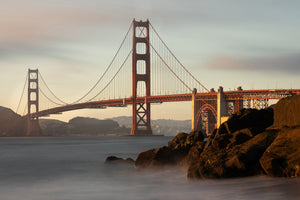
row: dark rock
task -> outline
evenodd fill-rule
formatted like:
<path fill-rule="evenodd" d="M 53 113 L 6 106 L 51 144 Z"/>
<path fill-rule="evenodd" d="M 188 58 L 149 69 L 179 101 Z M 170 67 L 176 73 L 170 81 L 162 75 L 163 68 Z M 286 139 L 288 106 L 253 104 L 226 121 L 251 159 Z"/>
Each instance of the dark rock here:
<path fill-rule="evenodd" d="M 279 100 L 279 102 L 273 106 L 274 110 L 274 123 L 273 125 L 275 128 L 292 127 L 300 126 L 300 95 L 297 95 L 289 97 Z"/>
<path fill-rule="evenodd" d="M 242 109 L 235 113 L 230 116 L 228 120 L 221 125 L 217 132 L 217 134 L 230 134 L 238 130 L 244 129 L 247 128 L 251 128 L 253 133 L 259 133 L 263 131 L 265 129 L 273 124 L 273 109 L 271 108 L 266 108 L 268 109 L 263 109 L 259 110 L 255 109 Z"/>
<path fill-rule="evenodd" d="M 146 168 L 152 166 L 152 163 L 155 157 L 156 151 L 156 149 L 150 149 L 150 150 L 140 153 L 137 158 L 135 162 L 135 166 L 138 168 Z"/>
<path fill-rule="evenodd" d="M 134 163 L 135 162 L 134 159 L 130 158 L 127 158 L 124 160 L 128 163 Z"/>
<path fill-rule="evenodd" d="M 172 149 L 168 147 L 161 147 L 163 148 L 158 148 L 155 155 L 153 164 L 156 166 L 172 165 L 179 164 L 181 161 L 186 155 L 187 154 L 185 150 L 187 149 L 179 149 L 181 148 Z"/>
<path fill-rule="evenodd" d="M 138 168 L 157 167 L 161 167 L 167 165 L 184 165 L 189 159 L 186 160 L 186 158 L 191 148 L 191 147 L 195 146 L 194 150 L 195 152 L 200 149 L 202 149 L 202 147 L 198 149 L 195 145 L 202 142 L 204 138 L 202 132 L 191 132 L 190 134 L 182 133 L 178 133 L 173 139 L 173 140 L 169 142 L 167 146 L 161 148 L 153 149 L 140 153 L 134 165 Z M 199 148 L 201 145 L 199 144 Z M 192 152 L 191 155 L 192 157 Z"/>
<path fill-rule="evenodd" d="M 203 142 L 198 141 L 197 143 L 196 143 L 191 147 L 189 152 L 185 159 L 183 160 L 181 164 L 184 166 L 186 165 L 189 166 L 193 161 L 198 159 L 203 151 L 205 144 L 204 140 Z"/>
<path fill-rule="evenodd" d="M 189 167 L 188 172 L 188 178 L 221 178 L 238 177 L 254 175 L 261 174 L 261 169 L 259 164 L 259 160 L 263 154 L 266 148 L 270 145 L 277 135 L 277 131 L 266 131 L 262 133 L 257 135 L 251 139 L 244 142 L 240 144 L 233 145 L 236 141 L 233 136 L 231 139 L 225 138 L 227 146 L 221 148 L 220 149 L 218 145 L 217 148 L 213 148 L 214 146 L 203 151 L 198 159 L 194 160 Z M 220 142 L 225 135 L 219 135 L 216 139 Z"/>
<path fill-rule="evenodd" d="M 233 136 L 236 144 L 240 144 L 244 141 L 246 141 L 250 139 L 254 136 L 264 131 L 265 129 L 273 124 L 273 108 L 268 108 L 266 109 L 259 110 L 253 109 L 243 109 L 231 115 L 227 121 L 220 125 L 219 129 L 215 129 L 211 135 L 204 149 L 211 148 L 216 149 L 216 150 L 225 148 L 232 141 Z"/>
<path fill-rule="evenodd" d="M 186 139 L 188 135 L 189 134 L 185 133 L 181 132 L 182 133 L 178 133 L 169 143 L 168 141 L 168 147 L 172 149 L 178 149 L 185 148 L 186 144 Z"/>
<path fill-rule="evenodd" d="M 131 158 L 127 158 L 125 159 L 114 156 L 108 156 L 105 161 L 105 163 L 120 163 L 129 164 L 133 164 L 134 162 L 135 161 Z"/>
<path fill-rule="evenodd" d="M 180 165 L 184 163 L 188 165 L 188 178 L 194 179 L 205 178 L 223 178 L 240 177 L 264 174 L 272 176 L 287 177 L 296 177 L 300 176 L 300 108 L 300 95 L 281 100 L 274 107 L 261 110 L 249 109 L 243 109 L 234 114 L 217 129 L 215 129 L 208 140 L 204 143 L 202 133 L 193 132 L 189 134 L 183 133 L 179 133 L 173 140 L 169 142 L 167 147 L 149 150 L 140 154 L 134 165 L 141 167 L 163 166 L 167 164 Z"/>
<path fill-rule="evenodd" d="M 189 145 L 193 146 L 194 145 L 198 143 L 199 142 L 203 142 L 204 140 L 204 134 L 200 131 L 193 131 L 195 132 L 191 132 L 187 137 L 186 140 L 186 144 Z"/>
<path fill-rule="evenodd" d="M 230 142 L 230 140 L 233 136 L 230 134 L 223 134 L 219 135 L 216 135 L 214 139 L 212 140 L 211 144 L 211 148 L 215 150 L 220 150 L 226 148 L 227 146 Z"/>
<path fill-rule="evenodd" d="M 232 143 L 234 145 L 238 145 L 243 143 L 249 140 L 253 137 L 253 135 L 250 129 L 246 128 L 248 129 L 243 129 L 238 131 L 234 133 L 233 132 L 234 140 Z"/>
<path fill-rule="evenodd" d="M 137 160 L 136 158 L 135 166 L 138 168 L 161 167 L 162 167 L 166 165 L 174 165 L 178 164 L 184 159 L 187 154 L 188 153 L 184 150 L 180 149 L 172 149 L 168 147 L 164 146 L 165 147 L 154 149 L 152 149 L 145 152 L 143 152 L 139 154 Z"/>
<path fill-rule="evenodd" d="M 289 128 L 281 130 L 278 136 L 265 152 L 260 160 L 261 165 L 267 175 L 275 177 L 299 177 L 300 175 L 300 128 L 294 128 L 296 129 Z"/>

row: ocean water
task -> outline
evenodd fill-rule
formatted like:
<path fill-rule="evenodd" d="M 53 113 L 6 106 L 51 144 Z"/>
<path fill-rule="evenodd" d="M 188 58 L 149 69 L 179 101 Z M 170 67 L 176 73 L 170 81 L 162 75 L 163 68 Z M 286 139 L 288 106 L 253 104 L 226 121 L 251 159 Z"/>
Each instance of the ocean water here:
<path fill-rule="evenodd" d="M 119 199 L 126 200 L 146 199 L 151 200 L 189 200 L 196 199 L 219 200 L 235 199 L 244 200 L 262 199 L 266 200 L 289 199 L 300 199 L 300 179 L 271 178 L 265 176 L 220 180 L 207 180 L 191 181 L 187 180 L 185 170 L 170 167 L 160 170 L 138 170 L 129 165 L 103 164 L 107 156 L 113 155 L 125 158 L 130 157 L 135 159 L 139 152 L 164 145 L 172 138 L 168 137 L 74 137 L 70 138 L 54 137 L 44 137 L 42 138 L 0 138 L 0 200 L 111 200 Z"/>

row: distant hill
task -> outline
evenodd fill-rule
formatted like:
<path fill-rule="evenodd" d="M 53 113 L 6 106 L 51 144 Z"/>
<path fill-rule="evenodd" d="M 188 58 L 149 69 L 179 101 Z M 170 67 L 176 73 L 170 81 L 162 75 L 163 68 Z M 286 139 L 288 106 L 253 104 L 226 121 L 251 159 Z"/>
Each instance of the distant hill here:
<path fill-rule="evenodd" d="M 51 119 L 39 119 L 39 123 L 42 131 L 42 134 L 45 136 L 65 136 L 70 135 L 70 127 L 68 124 L 68 123 L 57 120 Z"/>
<path fill-rule="evenodd" d="M 154 134 L 162 134 L 167 136 L 171 136 L 175 135 L 180 132 L 184 132 L 189 133 L 191 130 L 191 120 L 179 120 L 163 119 L 160 119 L 156 120 L 151 120 L 151 125 L 153 133 Z M 132 124 L 132 117 L 130 116 L 119 116 L 121 117 L 117 117 L 111 118 L 111 119 L 118 122 L 121 126 L 123 126 L 127 128 L 131 128 Z"/>
<path fill-rule="evenodd" d="M 132 123 L 132 118 L 129 116 L 123 116 L 110 119 L 101 120 L 93 118 L 80 117 L 76 117 L 72 119 L 68 122 L 63 122 L 58 120 L 50 119 L 40 119 L 39 121 L 43 136 L 78 136 L 82 135 L 86 136 L 111 135 L 126 134 L 130 134 Z M 15 113 L 11 109 L 0 106 L 0 136 L 26 136 L 27 123 L 26 119 Z M 168 136 L 176 135 L 179 132 L 190 132 L 191 122 L 190 120 L 174 120 L 161 119 L 157 120 L 152 120 L 151 123 L 153 134 L 162 134 Z"/>
<path fill-rule="evenodd" d="M 22 118 L 22 117 L 11 110 L 11 109 L 3 107 L 0 106 L 0 136 L 25 136 L 26 134 L 26 128 L 27 124 L 26 123 L 26 119 Z"/>
<path fill-rule="evenodd" d="M 115 135 L 127 133 L 128 134 L 130 133 L 130 129 L 127 129 L 119 126 L 117 122 L 109 119 L 101 120 L 93 118 L 80 117 L 76 117 L 72 119 L 67 123 L 58 120 L 46 119 L 40 119 L 40 125 L 42 130 L 42 134 L 46 136 L 88 136 L 111 135 Z"/>

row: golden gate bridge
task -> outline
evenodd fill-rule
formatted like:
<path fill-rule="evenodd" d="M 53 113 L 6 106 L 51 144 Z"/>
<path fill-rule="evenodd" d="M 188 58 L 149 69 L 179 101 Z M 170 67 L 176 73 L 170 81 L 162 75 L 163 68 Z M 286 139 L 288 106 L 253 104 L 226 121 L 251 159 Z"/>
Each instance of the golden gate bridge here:
<path fill-rule="evenodd" d="M 157 103 L 183 101 L 192 101 L 192 131 L 205 131 L 207 135 L 215 128 L 219 126 L 230 114 L 243 108 L 257 108 L 259 109 L 267 107 L 270 99 L 280 99 L 290 95 L 295 95 L 300 93 L 300 89 L 252 90 L 244 90 L 240 87 L 233 91 L 223 91 L 222 86 L 217 91 L 209 90 L 189 72 L 187 68 L 181 63 L 167 46 L 149 20 L 145 21 L 139 21 L 133 20 L 121 44 L 110 63 L 102 75 L 89 91 L 80 98 L 72 102 L 66 102 L 56 96 L 54 92 L 48 86 L 41 73 L 36 69 L 29 69 L 17 110 L 22 116 L 27 118 L 27 136 L 37 136 L 41 134 L 41 130 L 39 124 L 39 117 L 48 116 L 52 114 L 58 114 L 67 111 L 89 108 L 94 108 L 103 109 L 107 107 L 123 107 L 127 105 L 132 105 L 132 124 L 131 135 L 152 135 L 151 124 L 151 103 Z"/>

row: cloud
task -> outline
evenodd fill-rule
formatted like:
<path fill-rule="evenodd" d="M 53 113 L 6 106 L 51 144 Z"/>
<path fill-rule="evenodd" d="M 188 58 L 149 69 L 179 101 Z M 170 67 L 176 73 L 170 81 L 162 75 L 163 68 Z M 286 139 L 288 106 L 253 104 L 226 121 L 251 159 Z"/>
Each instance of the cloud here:
<path fill-rule="evenodd" d="M 244 70 L 246 71 L 251 70 L 271 72 L 275 72 L 296 73 L 300 73 L 300 53 L 295 53 L 293 54 L 281 54 L 268 56 L 254 57 L 249 58 L 247 57 L 240 57 L 224 56 L 215 58 L 203 64 L 206 68 L 210 69 L 221 70 Z"/>
<path fill-rule="evenodd" d="M 78 5 L 60 6 L 56 7 L 46 3 L 38 6 L 30 6 L 26 5 L 21 2 L 21 3 L 14 5 L 8 5 L 4 8 L 0 9 L 2 17 L 0 19 L 0 25 L 1 29 L 0 36 L 0 44 L 16 44 L 23 43 L 42 42 L 40 41 L 55 39 L 72 33 L 72 35 L 76 34 L 75 29 L 79 30 L 90 27 L 94 27 L 105 24 L 111 16 L 106 12 L 97 10 L 96 8 Z"/>
<path fill-rule="evenodd" d="M 119 21 L 114 16 L 116 12 L 111 12 L 102 2 L 90 1 L 87 2 L 79 0 L 75 0 L 71 2 L 54 0 L 47 0 L 39 1 L 31 0 L 23 1 L 12 0 L 1 3 L 0 11 L 1 15 L 0 22 L 0 56 L 1 60 L 16 60 L 24 58 L 28 58 L 32 60 L 41 58 L 52 59 L 68 63 L 72 63 L 85 62 L 86 58 L 84 58 L 85 54 L 90 49 L 83 49 L 88 47 L 88 43 L 92 41 L 95 37 L 100 38 L 104 35 L 110 35 L 104 30 L 108 29 L 114 31 L 114 26 L 119 27 L 111 21 Z M 115 8 L 115 11 L 122 8 Z M 98 35 L 100 31 L 102 34 Z"/>

